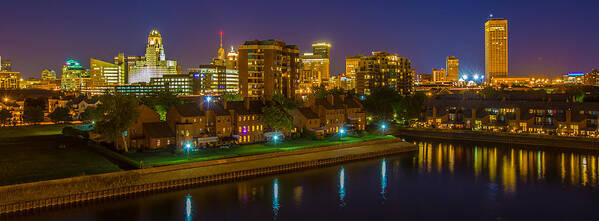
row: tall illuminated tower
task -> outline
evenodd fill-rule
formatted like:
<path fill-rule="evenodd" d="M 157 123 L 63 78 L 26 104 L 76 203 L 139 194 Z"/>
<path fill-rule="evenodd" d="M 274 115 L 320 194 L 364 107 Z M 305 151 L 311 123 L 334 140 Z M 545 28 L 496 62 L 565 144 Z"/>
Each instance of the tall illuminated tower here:
<path fill-rule="evenodd" d="M 223 32 L 221 32 L 223 31 L 219 32 L 220 38 L 220 46 L 217 52 L 217 58 L 221 60 L 224 60 L 226 56 L 225 48 L 224 50 L 223 47 Z"/>
<path fill-rule="evenodd" d="M 453 56 L 448 56 L 446 59 L 446 79 L 447 81 L 456 82 L 459 80 L 459 59 Z"/>
<path fill-rule="evenodd" d="M 506 19 L 494 18 L 490 18 L 485 24 L 485 80 L 489 82 L 496 77 L 508 77 L 508 22 Z"/>
<path fill-rule="evenodd" d="M 165 61 L 166 59 L 164 48 L 161 35 L 156 29 L 153 29 L 150 33 L 148 37 L 148 41 L 146 49 L 146 65 L 151 66 L 156 66 L 159 62 L 160 61 Z"/>
<path fill-rule="evenodd" d="M 136 83 L 149 83 L 151 78 L 159 78 L 165 75 L 180 74 L 180 66 L 178 66 L 176 61 L 172 60 L 166 60 L 165 51 L 161 34 L 155 29 L 153 29 L 148 36 L 145 58 L 145 60 L 137 59 L 138 58 L 128 59 L 131 57 L 127 57 L 127 65 L 130 69 L 125 74 L 127 77 L 127 81 L 129 84 Z M 123 55 L 118 60 L 117 64 L 124 65 L 125 60 Z M 136 63 L 132 66 L 129 66 L 129 62 L 133 61 Z"/>

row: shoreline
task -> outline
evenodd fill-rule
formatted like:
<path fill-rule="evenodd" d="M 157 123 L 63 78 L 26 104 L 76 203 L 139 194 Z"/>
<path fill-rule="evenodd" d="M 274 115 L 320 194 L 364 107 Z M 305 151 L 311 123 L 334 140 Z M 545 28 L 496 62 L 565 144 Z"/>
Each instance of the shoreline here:
<path fill-rule="evenodd" d="M 414 151 L 418 149 L 415 145 L 397 139 L 379 140 L 350 144 L 307 149 L 284 152 L 225 159 L 178 165 L 126 171 L 37 182 L 4 186 L 0 186 L 0 215 L 12 214 L 46 208 L 66 206 L 71 205 L 76 206 L 85 202 L 106 199 L 114 199 L 135 194 L 168 190 L 202 184 L 208 184 L 291 171 L 336 164 L 344 162 L 371 158 Z"/>
<path fill-rule="evenodd" d="M 552 137 L 545 135 L 526 135 L 504 134 L 495 134 L 471 131 L 456 131 L 432 129 L 408 128 L 397 129 L 396 135 L 406 137 L 428 138 L 432 139 L 479 142 L 496 143 L 520 145 L 525 145 L 548 148 L 552 148 L 576 150 L 599 150 L 599 139 L 595 140 L 570 137 Z"/>

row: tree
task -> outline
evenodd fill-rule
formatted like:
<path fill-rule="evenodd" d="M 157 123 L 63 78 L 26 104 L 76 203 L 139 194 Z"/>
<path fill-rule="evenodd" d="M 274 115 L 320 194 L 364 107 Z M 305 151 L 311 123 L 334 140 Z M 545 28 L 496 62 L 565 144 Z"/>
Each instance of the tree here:
<path fill-rule="evenodd" d="M 298 101 L 291 99 L 288 98 L 284 96 L 279 93 L 275 93 L 274 97 L 273 95 L 273 100 L 279 104 L 284 110 L 288 112 L 288 113 L 297 108 L 302 104 Z"/>
<path fill-rule="evenodd" d="M 126 139 L 127 134 L 125 132 L 136 120 L 139 115 L 139 103 L 136 97 L 132 96 L 118 95 L 104 95 L 100 97 L 101 104 L 98 105 L 98 111 L 101 115 L 101 119 L 96 125 L 95 130 L 105 139 L 112 141 L 118 147 L 116 140 L 120 138 L 123 142 L 124 151 L 128 151 Z"/>
<path fill-rule="evenodd" d="M 400 109 L 401 101 L 401 96 L 391 88 L 380 87 L 373 90 L 364 103 L 365 110 L 369 115 L 373 116 L 379 120 L 385 121 L 393 118 L 393 113 Z"/>
<path fill-rule="evenodd" d="M 400 103 L 397 107 L 395 111 L 397 120 L 398 119 L 401 121 L 406 122 L 413 119 L 418 118 L 422 111 L 422 107 L 426 97 L 423 93 L 416 93 L 413 95 L 403 96 Z"/>
<path fill-rule="evenodd" d="M 44 119 L 44 112 L 42 108 L 38 106 L 28 106 L 26 105 L 24 109 L 23 116 L 23 120 L 27 122 L 34 123 L 42 122 Z"/>
<path fill-rule="evenodd" d="M 12 117 L 12 115 L 10 111 L 6 109 L 2 109 L 4 110 L 0 110 L 0 124 L 4 125 L 8 124 L 10 120 Z"/>
<path fill-rule="evenodd" d="M 316 99 L 321 99 L 326 98 L 327 95 L 334 95 L 332 96 L 342 95 L 346 94 L 346 91 L 341 88 L 335 88 L 328 90 L 323 86 L 314 86 L 316 87 L 312 87 L 312 96 L 315 96 Z"/>
<path fill-rule="evenodd" d="M 243 97 L 238 93 L 234 94 L 229 92 L 225 92 L 225 93 L 221 95 L 221 98 L 227 101 L 242 101 L 243 99 Z"/>
<path fill-rule="evenodd" d="M 84 112 L 80 114 L 80 119 L 84 121 L 96 121 L 100 120 L 100 115 L 97 108 L 93 107 L 87 107 Z"/>
<path fill-rule="evenodd" d="M 484 97 L 482 98 L 489 99 L 496 98 L 500 96 L 501 92 L 498 90 L 492 87 L 485 87 L 484 89 L 480 91 L 480 94 Z"/>
<path fill-rule="evenodd" d="M 164 92 L 159 92 L 152 95 L 141 97 L 141 103 L 146 105 L 151 108 L 155 111 L 161 116 L 161 120 L 165 120 L 166 116 L 166 112 L 173 106 L 182 103 L 182 100 L 176 95 L 172 93 L 167 91 L 162 91 Z"/>
<path fill-rule="evenodd" d="M 280 131 L 281 129 L 285 129 L 290 130 L 292 127 L 292 119 L 290 115 L 278 106 L 271 104 L 262 108 L 263 115 L 261 118 L 261 122 L 269 128 L 270 128 L 276 132 Z"/>
<path fill-rule="evenodd" d="M 44 119 L 44 110 L 46 106 L 47 101 L 43 98 L 27 98 L 24 103 L 23 120 L 27 122 L 33 123 L 42 122 Z"/>
<path fill-rule="evenodd" d="M 577 86 L 571 86 L 573 87 L 568 87 L 566 93 L 568 96 L 572 97 L 574 102 L 577 102 L 582 103 L 584 100 L 585 95 L 585 91 L 581 87 Z"/>
<path fill-rule="evenodd" d="M 71 121 L 72 119 L 71 114 L 70 116 L 69 111 L 67 108 L 61 107 L 57 107 L 53 112 L 48 115 L 48 116 L 53 122 L 58 123 L 58 122 Z"/>

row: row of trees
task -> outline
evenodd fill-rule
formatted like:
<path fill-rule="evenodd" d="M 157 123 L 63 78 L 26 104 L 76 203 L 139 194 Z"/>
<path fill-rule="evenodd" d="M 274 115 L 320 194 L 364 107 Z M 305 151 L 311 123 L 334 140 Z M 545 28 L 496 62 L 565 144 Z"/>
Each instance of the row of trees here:
<path fill-rule="evenodd" d="M 401 95 L 399 94 L 391 88 L 378 88 L 373 90 L 369 96 L 367 96 L 364 102 L 364 107 L 368 115 L 373 117 L 376 121 L 386 121 L 395 120 L 401 123 L 408 123 L 409 121 L 417 119 L 422 110 L 422 106 L 426 98 L 426 96 L 422 93 L 416 93 L 412 95 Z"/>

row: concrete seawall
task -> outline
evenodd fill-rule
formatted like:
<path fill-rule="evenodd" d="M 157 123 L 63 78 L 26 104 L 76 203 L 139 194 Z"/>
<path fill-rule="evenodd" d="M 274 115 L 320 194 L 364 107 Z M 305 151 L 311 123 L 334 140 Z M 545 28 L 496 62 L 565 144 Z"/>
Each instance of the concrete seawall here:
<path fill-rule="evenodd" d="M 360 143 L 308 149 L 210 161 L 145 169 L 127 171 L 38 182 L 4 186 L 0 186 L 0 214 L 8 214 L 52 207 L 58 207 L 78 204 L 89 201 L 114 198 L 146 192 L 159 191 L 200 184 L 206 184 L 284 172 L 306 168 L 324 166 L 349 161 L 370 158 L 418 150 L 415 145 L 403 142 L 399 139 L 389 139 Z"/>
<path fill-rule="evenodd" d="M 592 138 L 572 137 L 563 137 L 544 135 L 527 135 L 507 134 L 483 132 L 442 130 L 434 129 L 399 129 L 396 135 L 406 137 L 415 137 L 436 139 L 445 140 L 470 141 L 477 142 L 504 143 L 507 144 L 525 145 L 554 148 L 567 149 L 599 150 L 599 139 Z"/>

